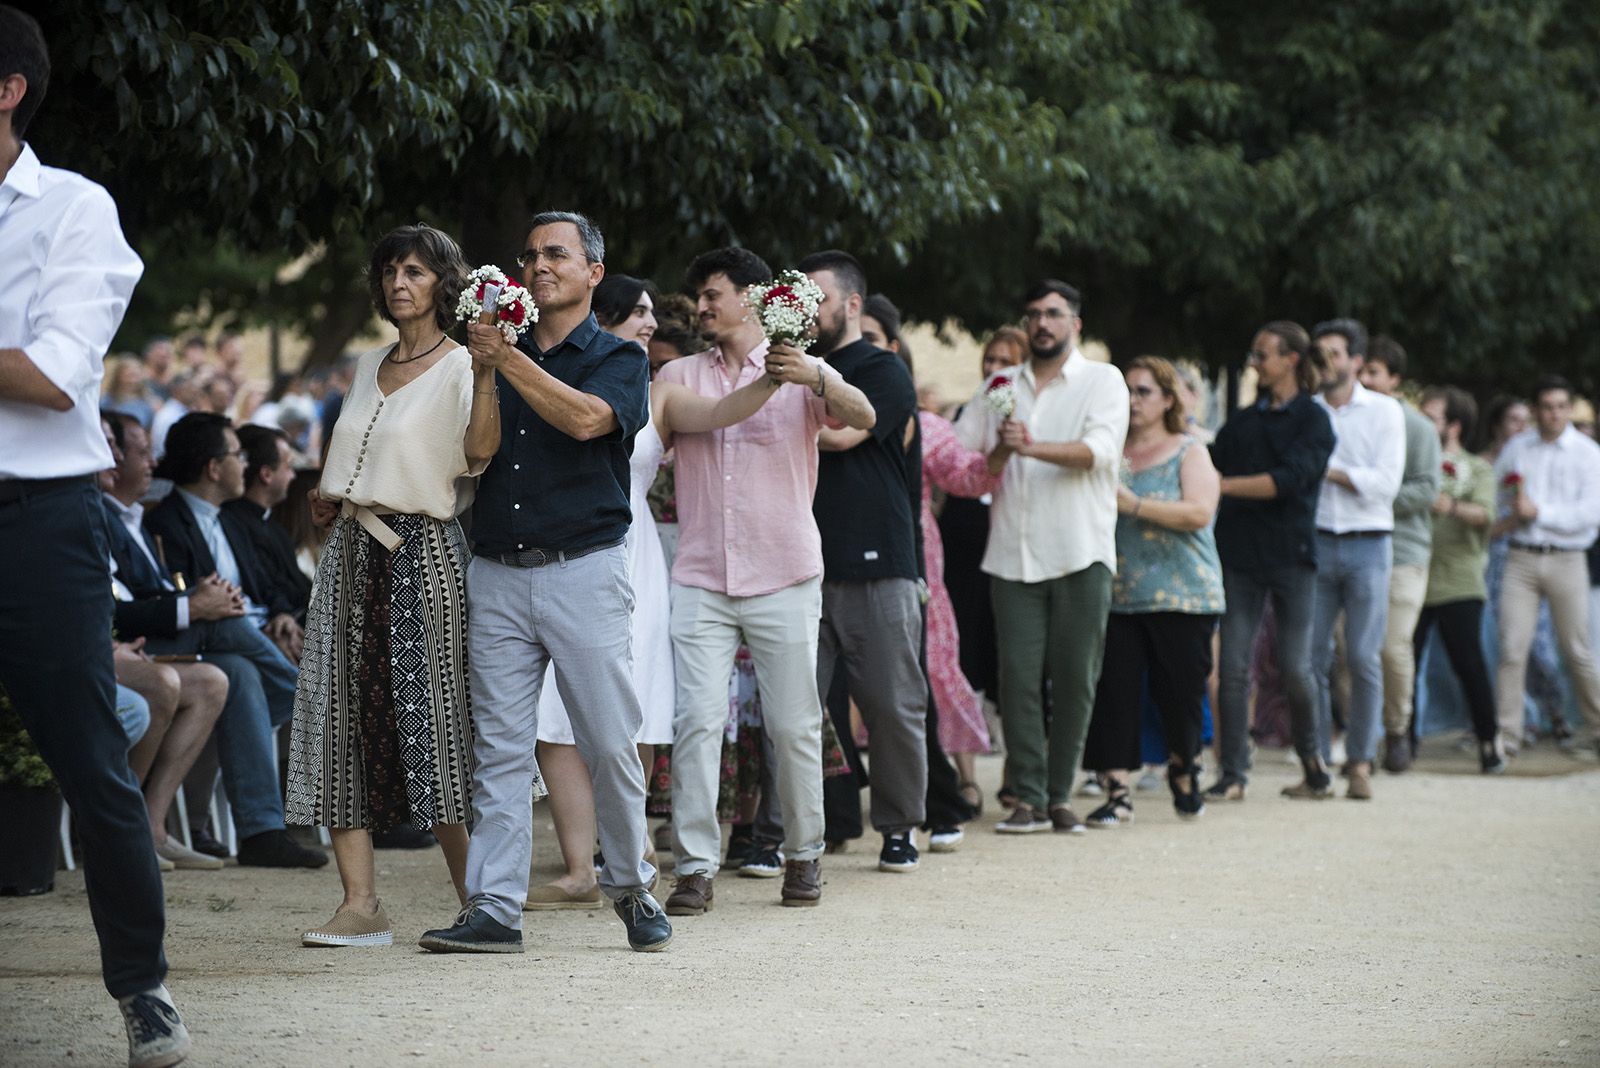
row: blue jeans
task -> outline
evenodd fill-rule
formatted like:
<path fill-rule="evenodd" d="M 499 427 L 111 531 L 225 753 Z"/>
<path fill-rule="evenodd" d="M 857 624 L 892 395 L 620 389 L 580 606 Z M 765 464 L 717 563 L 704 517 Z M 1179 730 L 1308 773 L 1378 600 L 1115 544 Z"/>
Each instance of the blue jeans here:
<path fill-rule="evenodd" d="M 1312 625 L 1317 571 L 1310 566 L 1291 565 L 1259 574 L 1223 567 L 1226 609 L 1220 628 L 1220 677 L 1216 727 L 1223 775 L 1246 783 L 1250 764 L 1249 717 L 1250 671 L 1253 649 L 1267 600 L 1271 596 L 1277 630 L 1275 637 L 1276 657 L 1290 711 L 1291 731 L 1296 751 L 1306 760 L 1316 756 L 1316 693 L 1312 665 Z"/>
<path fill-rule="evenodd" d="M 1334 628 L 1341 610 L 1345 618 L 1346 657 L 1351 677 L 1350 707 L 1346 711 L 1346 749 L 1349 762 L 1372 763 L 1382 722 L 1383 682 L 1381 655 L 1387 624 L 1393 538 L 1388 534 L 1338 536 L 1319 531 L 1313 638 L 1313 650 L 1317 696 L 1317 744 L 1323 760 L 1330 760 L 1332 729 L 1330 678 L 1335 657 Z"/>
<path fill-rule="evenodd" d="M 229 682 L 228 695 L 217 725 L 218 759 L 238 835 L 242 839 L 285 827 L 283 796 L 273 752 L 273 731 L 291 719 L 298 671 L 246 616 L 196 623 L 175 637 L 147 640 L 146 647 L 151 653 L 200 654 L 224 672 Z"/>

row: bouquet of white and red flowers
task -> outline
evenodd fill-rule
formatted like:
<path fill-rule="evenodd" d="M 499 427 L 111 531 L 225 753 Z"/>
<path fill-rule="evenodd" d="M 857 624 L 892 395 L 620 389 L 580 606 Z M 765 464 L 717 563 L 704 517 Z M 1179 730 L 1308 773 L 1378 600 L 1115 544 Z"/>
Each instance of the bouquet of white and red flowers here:
<path fill-rule="evenodd" d="M 794 269 L 788 269 L 781 272 L 772 283 L 751 285 L 746 288 L 745 302 L 755 315 L 769 341 L 791 345 L 805 352 L 813 340 L 807 336 L 817 320 L 824 293 L 810 277 Z"/>
<path fill-rule="evenodd" d="M 492 265 L 484 265 L 471 272 L 457 304 L 456 317 L 463 322 L 479 322 L 485 325 L 497 325 L 508 344 L 514 344 L 523 332 L 538 319 L 538 311 L 528 290 L 512 283 L 500 269 Z"/>
<path fill-rule="evenodd" d="M 1014 383 L 1010 376 L 1000 375 L 991 380 L 984 393 L 985 402 L 1003 419 L 1009 419 L 1014 415 L 1016 403 L 1016 392 Z"/>

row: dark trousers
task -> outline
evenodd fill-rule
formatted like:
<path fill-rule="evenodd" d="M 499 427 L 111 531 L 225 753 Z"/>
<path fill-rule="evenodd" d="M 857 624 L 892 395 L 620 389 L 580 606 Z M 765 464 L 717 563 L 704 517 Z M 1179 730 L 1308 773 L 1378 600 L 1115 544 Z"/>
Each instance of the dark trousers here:
<path fill-rule="evenodd" d="M 163 951 L 164 897 L 142 794 L 127 762 L 127 738 L 115 714 L 115 679 L 111 653 L 112 607 L 105 511 L 94 483 L 86 476 L 81 482 L 52 488 L 0 506 L 0 682 L 76 817 L 82 845 L 87 896 L 100 945 L 104 983 L 114 998 L 128 996 L 160 985 L 167 968 Z"/>
<path fill-rule="evenodd" d="M 1312 632 L 1316 571 L 1312 566 L 1291 565 L 1259 574 L 1223 567 L 1226 608 L 1221 624 L 1219 697 L 1216 720 L 1222 773 L 1244 781 L 1250 768 L 1249 721 L 1250 668 L 1257 631 L 1269 597 L 1275 618 L 1277 660 L 1289 706 L 1293 745 L 1303 760 L 1315 760 L 1320 754 L 1317 742 L 1316 687 L 1312 669 Z"/>
<path fill-rule="evenodd" d="M 1111 613 L 1107 623 L 1104 654 L 1082 766 L 1093 771 L 1127 770 L 1141 766 L 1142 695 L 1147 677 L 1150 695 L 1159 712 L 1167 747 L 1185 765 L 1200 752 L 1206 681 L 1212 666 L 1211 639 L 1216 623 L 1216 616 L 1160 612 L 1131 614 Z"/>
<path fill-rule="evenodd" d="M 1461 684 L 1468 706 L 1475 734 L 1481 742 L 1491 742 L 1495 739 L 1497 727 L 1494 693 L 1489 677 L 1481 640 L 1481 626 L 1484 601 L 1479 598 L 1423 607 L 1413 637 L 1416 662 L 1421 665 L 1430 631 L 1437 626 L 1451 667 Z"/>

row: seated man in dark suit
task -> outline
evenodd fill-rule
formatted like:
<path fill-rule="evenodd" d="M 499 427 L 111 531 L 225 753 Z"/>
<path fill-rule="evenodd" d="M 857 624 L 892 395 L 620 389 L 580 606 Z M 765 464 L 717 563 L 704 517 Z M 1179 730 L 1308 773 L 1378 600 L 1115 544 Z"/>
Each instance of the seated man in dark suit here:
<path fill-rule="evenodd" d="M 201 654 L 228 675 L 229 692 L 216 733 L 219 760 L 240 839 L 239 862 L 244 865 L 321 867 L 327 854 L 299 846 L 285 830 L 282 793 L 272 755 L 272 731 L 291 718 L 297 672 L 260 629 L 249 590 L 258 587 L 248 540 L 223 534 L 217 504 L 243 479 L 237 439 L 224 418 L 208 413 L 191 413 L 171 428 L 165 462 L 178 488 L 147 517 L 141 534 L 137 510 L 151 478 L 149 443 L 142 431 L 123 423 L 125 448 L 112 493 L 105 498 L 118 577 L 133 599 L 118 606 L 117 625 L 122 638 L 147 637 L 145 649 L 152 654 Z M 193 508 L 205 516 L 213 541 L 207 541 Z M 182 567 L 188 589 L 180 590 L 173 571 Z"/>
<path fill-rule="evenodd" d="M 243 495 L 222 504 L 223 515 L 235 519 L 254 549 L 264 587 L 262 593 L 272 604 L 286 607 L 291 619 L 281 620 L 276 629 L 269 626 L 267 633 L 290 660 L 298 664 L 303 641 L 303 619 L 310 600 L 312 581 L 300 570 L 293 541 L 285 528 L 270 519 L 271 510 L 284 501 L 295 474 L 288 435 L 280 429 L 246 424 L 236 431 L 246 459 Z"/>

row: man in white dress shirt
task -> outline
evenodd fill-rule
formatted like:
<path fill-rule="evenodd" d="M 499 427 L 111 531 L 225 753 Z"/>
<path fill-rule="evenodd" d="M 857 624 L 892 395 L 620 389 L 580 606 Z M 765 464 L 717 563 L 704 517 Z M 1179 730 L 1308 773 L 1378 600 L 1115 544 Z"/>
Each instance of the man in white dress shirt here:
<path fill-rule="evenodd" d="M 1528 656 L 1541 600 L 1548 601 L 1557 638 L 1581 710 L 1592 734 L 1600 741 L 1600 681 L 1590 643 L 1587 599 L 1589 584 L 1585 553 L 1600 531 L 1600 446 L 1572 426 L 1572 389 L 1564 379 L 1553 376 L 1539 380 L 1533 394 L 1535 425 L 1512 439 L 1502 451 L 1494 469 L 1504 500 L 1509 499 L 1509 514 L 1495 525 L 1494 536 L 1510 535 L 1499 610 L 1500 650 L 1496 686 L 1496 703 L 1502 742 L 1513 752 L 1521 739 L 1524 712 L 1523 695 Z"/>
<path fill-rule="evenodd" d="M 10 6 L 0 5 L 0 683 L 78 820 L 85 857 L 85 887 L 100 943 L 104 983 L 123 1011 L 134 1067 L 177 1064 L 189 1051 L 189 1038 L 165 987 L 163 891 L 143 797 L 126 760 L 127 740 L 116 714 L 107 528 L 94 475 L 113 464 L 97 412 L 104 359 L 143 268 L 121 233 L 116 207 L 103 188 L 71 172 L 43 166 L 22 135 L 44 96 L 49 74 L 48 50 L 36 21 Z"/>
<path fill-rule="evenodd" d="M 1079 765 L 1100 672 L 1115 558 L 1116 492 L 1129 415 L 1129 395 L 1121 373 L 1112 365 L 1088 361 L 1079 349 L 1081 299 L 1077 290 L 1063 282 L 1048 279 L 1030 291 L 1024 304 L 1031 359 L 1019 368 L 1003 371 L 1014 387 L 1015 411 L 1004 420 L 993 404 L 980 400 L 967 406 L 956 427 L 967 447 L 990 451 L 990 470 L 1005 473 L 993 499 L 990 536 L 981 569 L 991 577 L 1000 670 L 1000 704 L 1012 784 L 1020 801 L 996 829 L 1008 835 L 1046 830 L 1080 834 L 1086 827 L 1069 806 L 1074 774 Z M 1049 674 L 1053 716 L 1047 733 L 1044 723 L 1042 681 Z"/>
<path fill-rule="evenodd" d="M 1387 627 L 1395 503 L 1405 468 L 1405 420 L 1398 401 L 1364 388 L 1357 379 L 1366 354 L 1367 336 L 1363 325 L 1352 319 L 1338 319 L 1316 325 L 1312 338 L 1328 369 L 1317 402 L 1327 410 L 1336 439 L 1317 505 L 1317 571 L 1312 642 L 1321 762 L 1307 766 L 1304 781 L 1283 791 L 1287 797 L 1318 799 L 1332 797 L 1332 780 L 1326 766 L 1331 745 L 1331 674 L 1334 664 L 1334 626 L 1343 611 L 1351 693 L 1346 715 L 1349 784 L 1346 796 L 1358 800 L 1371 800 L 1371 772 L 1380 730 L 1384 691 L 1381 652 Z"/>

